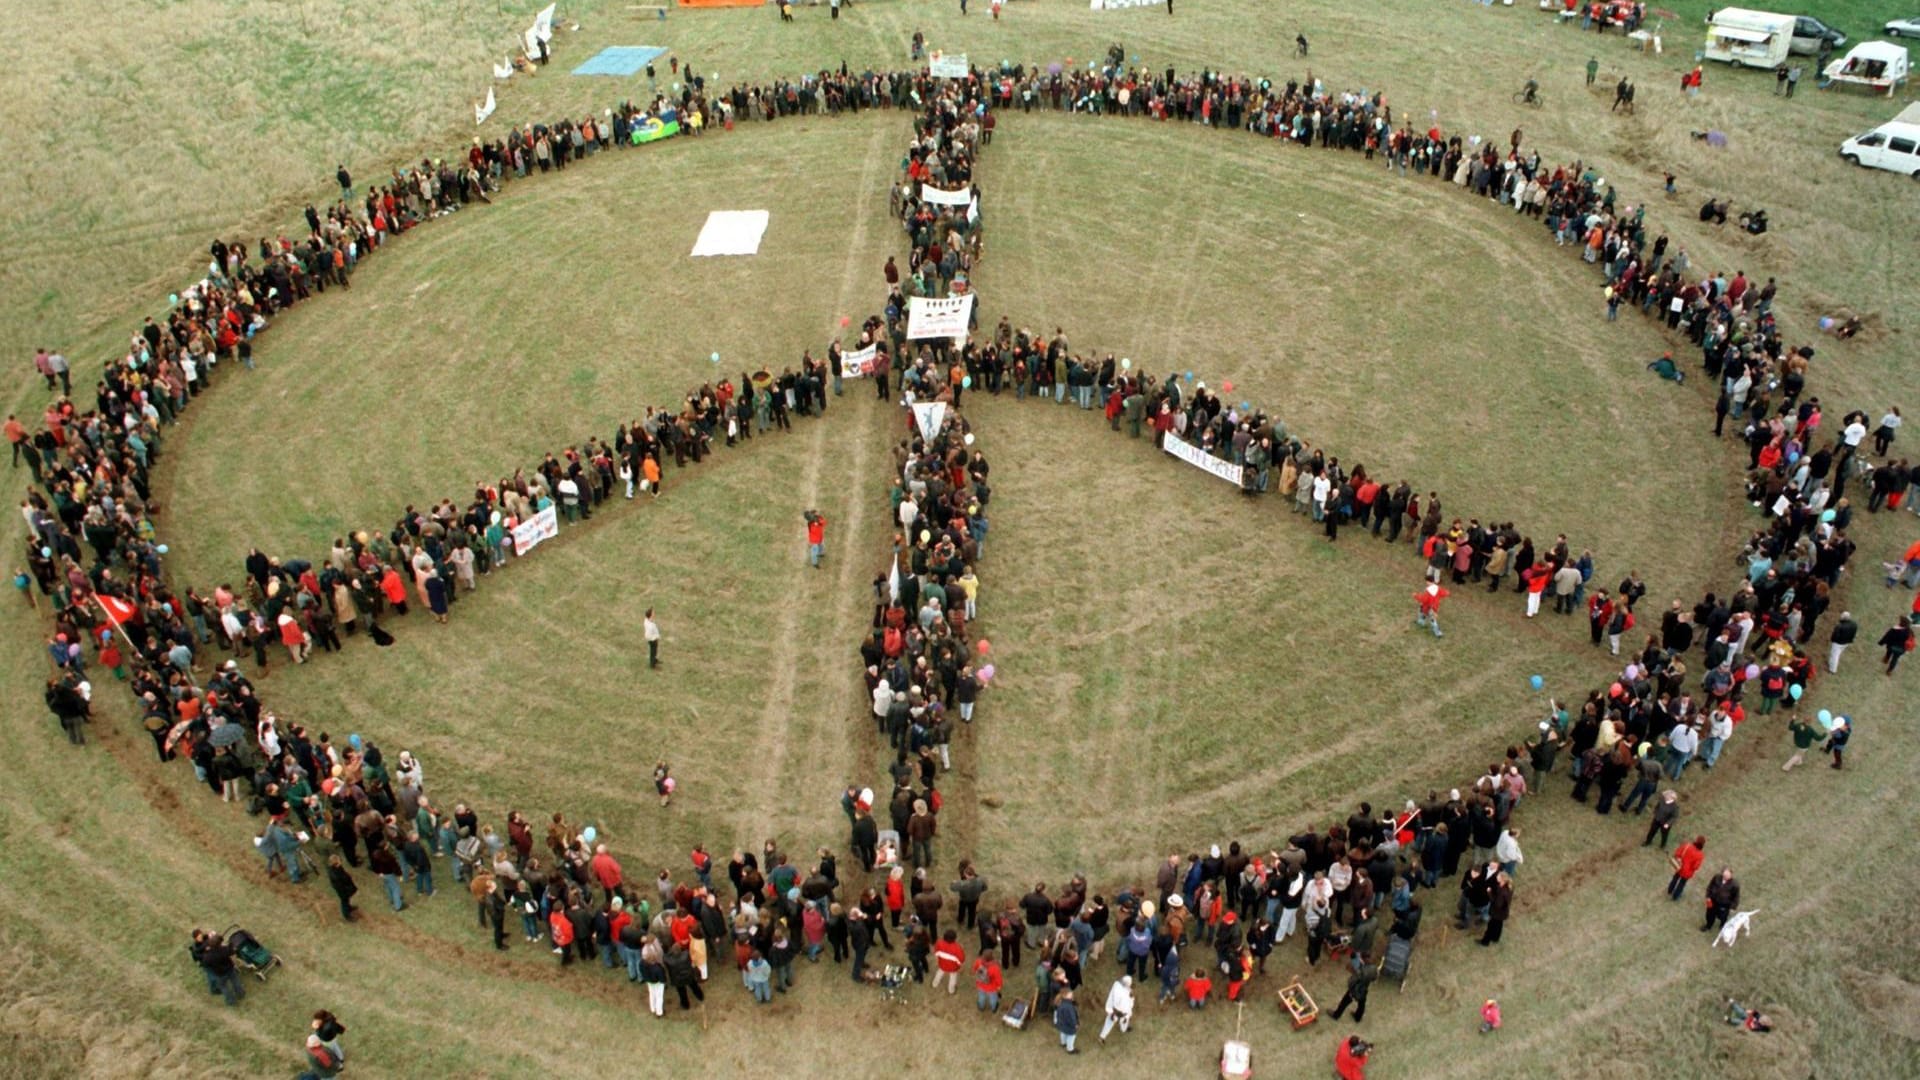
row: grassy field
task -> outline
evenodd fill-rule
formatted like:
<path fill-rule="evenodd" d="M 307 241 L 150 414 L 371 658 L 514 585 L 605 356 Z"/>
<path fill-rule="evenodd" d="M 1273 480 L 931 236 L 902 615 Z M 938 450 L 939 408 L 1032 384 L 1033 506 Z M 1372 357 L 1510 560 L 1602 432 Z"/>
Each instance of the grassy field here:
<path fill-rule="evenodd" d="M 982 168 L 991 226 L 982 319 L 1065 327 L 1077 346 L 1228 380 L 1349 460 L 1442 488 L 1451 512 L 1499 515 L 1597 548 L 1604 575 L 1646 571 L 1652 605 L 1727 581 L 1728 539 L 1745 528 L 1726 450 L 1705 445 L 1703 389 L 1658 383 L 1641 369 L 1663 340 L 1633 318 L 1602 326 L 1597 281 L 1535 229 L 1429 181 L 1394 181 L 1347 155 L 1280 150 L 1243 135 L 1036 115 L 1007 119 Z M 977 855 L 1001 897 L 1075 869 L 1106 883 L 1149 877 L 1154 856 L 1234 835 L 1263 848 L 1309 820 L 1463 781 L 1538 715 L 1528 673 L 1569 694 L 1607 678 L 1575 628 L 1525 623 L 1513 601 L 1454 600 L 1444 644 L 1409 628 L 1412 557 L 1351 533 L 1334 549 L 1274 504 L 1254 504 L 1067 409 L 975 395 L 967 408 L 998 468 L 982 613 L 1005 673 L 958 748 L 942 863 Z M 163 477 L 175 566 L 197 582 L 236 576 L 245 546 L 312 556 L 345 527 L 378 523 L 630 417 L 737 359 L 786 364 L 878 300 L 878 265 L 901 245 L 879 209 L 906 132 L 897 113 L 769 125 L 617 155 L 422 230 L 368 264 L 351 293 L 302 307 L 274 328 L 255 373 L 227 379 L 174 438 Z M 638 1052 L 660 1068 L 873 1076 L 915 1068 L 1009 1071 L 1055 1060 L 1048 1031 L 1017 1035 L 925 994 L 892 1013 L 824 966 L 769 1010 L 716 976 L 710 1017 L 653 1024 L 637 992 L 524 947 L 497 958 L 454 893 L 396 917 L 378 912 L 347 933 L 318 887 L 263 886 L 248 827 L 176 766 L 161 771 L 108 692 L 103 751 L 70 752 L 32 700 L 0 737 L 11 778 L 0 798 L 0 950 L 17 974 L 0 994 L 0 1076 L 254 1075 L 292 1069 L 306 1014 L 324 1004 L 348 1018 L 355 1075 L 483 1075 L 630 1072 Z M 840 786 L 879 771 L 850 661 L 885 524 L 879 502 L 896 415 L 856 390 L 826 416 L 670 477 L 660 502 L 619 507 L 483 584 L 447 627 L 403 625 L 401 645 L 275 671 L 262 690 L 282 715 L 421 755 L 438 798 L 599 821 L 636 879 L 684 866 L 687 845 L 843 844 Z M 728 80 L 815 66 L 899 63 L 913 29 L 976 58 L 1083 61 L 1117 38 L 1146 61 L 1296 75 L 1274 60 L 1303 29 L 1331 86 L 1385 84 L 1394 107 L 1500 137 L 1518 122 L 1552 159 L 1582 153 L 1634 198 L 1678 172 L 1684 197 L 1650 215 L 1702 262 L 1779 276 L 1794 337 L 1840 305 L 1871 315 L 1862 341 L 1824 344 L 1814 388 L 1830 401 L 1876 409 L 1920 390 L 1900 344 L 1915 274 L 1910 181 L 1841 169 L 1832 147 L 1893 109 L 1881 101 L 1810 92 L 1781 103 L 1762 74 L 1714 71 L 1697 103 L 1671 92 L 1686 52 L 1647 59 L 1515 7 L 1307 5 L 1270 20 L 1237 5 L 1182 0 L 1178 16 L 1015 3 L 999 25 L 954 7 L 876 0 L 843 13 L 675 12 L 662 24 L 615 3 L 569 9 L 552 70 L 502 88 L 499 123 L 596 107 L 645 84 L 563 74 L 603 44 L 662 43 Z M 1710 780 L 1689 779 L 1682 832 L 1704 831 L 1745 881 L 1758 935 L 1732 952 L 1708 949 L 1685 910 L 1657 901 L 1665 867 L 1630 823 L 1581 817 L 1560 779 L 1526 811 L 1528 860 L 1507 944 L 1491 959 L 1432 922 L 1403 995 L 1383 987 L 1367 1025 L 1380 1077 L 1481 1074 L 1491 1047 L 1472 1030 L 1481 997 L 1507 1004 L 1497 1060 L 1526 1075 L 1893 1076 L 1920 1073 L 1920 924 L 1899 897 L 1917 881 L 1897 842 L 1920 822 L 1904 792 L 1907 695 L 1856 654 L 1819 700 L 1861 721 L 1856 768 L 1779 775 L 1784 722 L 1751 721 Z M 54 134 L 0 214 L 14 257 L 0 272 L 0 339 L 17 358 L 40 342 L 65 344 L 82 376 L 190 267 L 209 236 L 269 229 L 326 186 L 340 156 L 361 172 L 465 140 L 464 109 L 524 14 L 414 0 L 376 20 L 315 5 L 150 4 L 85 33 L 30 13 L 46 49 L 9 73 L 15 124 Z M 1066 1071 L 1206 1076 L 1232 1018 L 1144 1009 L 1136 1034 Z M 208 1003 L 184 955 L 186 926 L 234 921 L 261 931 L 290 964 L 239 1011 Z M 1332 1024 L 1291 1035 L 1275 1014 L 1271 976 L 1246 1018 L 1262 1074 L 1326 1068 Z M 749 261 L 684 258 L 707 210 L 771 208 L 763 254 Z M 1689 209 L 1710 192 L 1771 209 L 1777 231 L 1760 241 L 1698 225 Z M 1597 44 L 1606 82 L 1624 71 L 1643 84 L 1639 116 L 1619 119 L 1581 92 L 1579 67 Z M 1 671 L 24 699 L 39 677 L 38 620 L 13 608 Z M 827 571 L 805 571 L 798 511 L 812 505 L 836 523 Z M 1777 1014 L 1778 1034 L 1742 1038 L 1715 1019 L 1729 993 Z M 1904 601 L 1869 582 L 1844 596 L 1875 636 Z M 638 614 L 658 607 L 668 638 L 660 673 L 636 663 Z M 1530 72 L 1544 72 L 1552 106 L 1517 118 L 1505 97 Z M 686 786 L 670 812 L 651 800 L 646 773 L 666 756 Z M 1863 567 L 1913 530 L 1876 519 L 1861 525 Z M 1860 38 L 1889 11 L 1811 7 Z M 1323 968 L 1307 984 L 1329 1004 L 1344 980 Z M 1699 125 L 1730 132 L 1725 152 L 1686 138 Z"/>

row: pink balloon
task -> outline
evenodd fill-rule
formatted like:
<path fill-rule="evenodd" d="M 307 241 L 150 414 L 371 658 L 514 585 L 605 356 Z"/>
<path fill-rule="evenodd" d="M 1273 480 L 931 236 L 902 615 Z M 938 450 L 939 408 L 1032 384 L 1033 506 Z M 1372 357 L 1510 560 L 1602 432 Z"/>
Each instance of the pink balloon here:
<path fill-rule="evenodd" d="M 987 664 L 980 668 L 977 673 L 979 682 L 983 684 L 990 682 L 995 674 L 995 667 L 991 664 Z"/>
<path fill-rule="evenodd" d="M 1760 670 L 1758 664 L 1749 664 L 1745 670 L 1745 677 L 1748 679 L 1756 678 Z"/>

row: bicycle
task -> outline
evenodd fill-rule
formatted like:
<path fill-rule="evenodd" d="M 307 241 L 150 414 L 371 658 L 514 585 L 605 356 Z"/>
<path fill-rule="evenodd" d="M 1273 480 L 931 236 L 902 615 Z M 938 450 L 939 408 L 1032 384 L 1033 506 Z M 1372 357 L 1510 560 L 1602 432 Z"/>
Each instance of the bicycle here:
<path fill-rule="evenodd" d="M 1544 106 L 1544 96 L 1537 90 L 1530 92 L 1524 89 L 1511 95 L 1511 101 L 1516 104 L 1524 104 L 1536 108 Z"/>

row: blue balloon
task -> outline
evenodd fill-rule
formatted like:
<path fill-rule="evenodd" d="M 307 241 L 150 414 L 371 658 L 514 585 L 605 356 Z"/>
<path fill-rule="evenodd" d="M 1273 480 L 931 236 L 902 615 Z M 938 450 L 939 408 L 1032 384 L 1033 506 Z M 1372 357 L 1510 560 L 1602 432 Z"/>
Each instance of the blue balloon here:
<path fill-rule="evenodd" d="M 1535 674 L 1529 677 L 1529 683 L 1532 689 L 1536 691 L 1541 690 L 1544 685 L 1544 679 L 1540 674 Z"/>
<path fill-rule="evenodd" d="M 1184 373 L 1184 379 L 1189 382 L 1194 381 L 1194 374 L 1190 369 Z"/>
<path fill-rule="evenodd" d="M 1829 710 L 1823 709 L 1817 713 L 1817 718 L 1822 725 L 1830 728 L 1832 726 L 1833 716 Z"/>
<path fill-rule="evenodd" d="M 1240 411 L 1244 413 L 1251 411 L 1251 407 L 1250 402 L 1242 401 L 1240 404 Z"/>
<path fill-rule="evenodd" d="M 1793 701 L 1798 701 L 1802 698 L 1804 691 L 1803 685 L 1798 684 L 1793 684 L 1789 686 L 1789 694 Z"/>

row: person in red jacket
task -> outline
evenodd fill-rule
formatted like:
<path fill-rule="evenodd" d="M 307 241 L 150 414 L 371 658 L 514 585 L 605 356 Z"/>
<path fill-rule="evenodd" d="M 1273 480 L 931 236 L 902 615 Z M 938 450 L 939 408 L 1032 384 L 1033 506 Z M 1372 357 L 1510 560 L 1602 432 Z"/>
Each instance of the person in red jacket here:
<path fill-rule="evenodd" d="M 1430 627 L 1434 636 L 1438 638 L 1443 636 L 1438 617 L 1438 611 L 1442 600 L 1451 594 L 1448 590 L 1436 582 L 1430 582 L 1415 594 L 1418 609 L 1415 621 L 1416 627 Z"/>
<path fill-rule="evenodd" d="M 997 1014 L 1003 982 L 1002 968 L 991 952 L 983 952 L 976 960 L 973 967 L 973 974 L 977 996 L 977 1007 L 981 1011 Z"/>
<path fill-rule="evenodd" d="M 560 906 L 556 905 L 550 915 L 550 931 L 555 953 L 564 967 L 572 962 L 574 935 L 572 924 L 565 912 Z"/>
<path fill-rule="evenodd" d="M 611 903 L 623 883 L 622 867 L 608 851 L 606 845 L 602 843 L 595 846 L 595 853 L 589 864 L 589 869 L 593 877 L 605 890 L 607 902 Z"/>
<path fill-rule="evenodd" d="M 1365 1068 L 1371 1046 L 1356 1035 L 1343 1039 L 1337 1046 L 1335 1059 L 1336 1075 L 1342 1080 L 1364 1080 Z"/>
<path fill-rule="evenodd" d="M 1688 883 L 1703 863 L 1706 837 L 1697 836 L 1692 840 L 1679 846 L 1670 860 L 1674 872 L 1667 887 L 1667 892 L 1671 900 L 1680 900 Z"/>
<path fill-rule="evenodd" d="M 1547 565 L 1537 563 L 1525 571 L 1521 576 L 1527 592 L 1526 617 L 1531 618 L 1537 615 L 1543 594 L 1552 577 L 1553 570 Z"/>
<path fill-rule="evenodd" d="M 405 616 L 408 611 L 405 585 L 396 569 L 387 565 L 378 585 L 386 598 L 398 615 Z"/>
<path fill-rule="evenodd" d="M 806 522 L 810 564 L 817 570 L 825 553 L 825 534 L 827 519 L 816 510 L 807 510 L 804 515 Z"/>
<path fill-rule="evenodd" d="M 936 990 L 944 976 L 947 981 L 950 995 L 957 992 L 958 975 L 965 962 L 965 949 L 957 942 L 957 930 L 949 928 L 943 934 L 935 949 L 936 969 L 933 979 L 933 986 Z"/>

